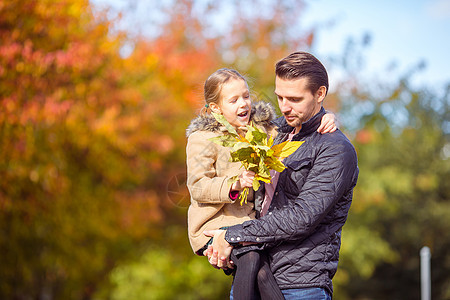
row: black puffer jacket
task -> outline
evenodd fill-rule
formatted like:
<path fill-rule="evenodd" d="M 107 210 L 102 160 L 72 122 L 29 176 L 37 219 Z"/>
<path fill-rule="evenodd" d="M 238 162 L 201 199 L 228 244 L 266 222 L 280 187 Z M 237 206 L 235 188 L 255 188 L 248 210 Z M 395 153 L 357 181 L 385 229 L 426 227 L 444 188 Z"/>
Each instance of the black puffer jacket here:
<path fill-rule="evenodd" d="M 357 180 L 358 172 L 356 152 L 349 140 L 339 130 L 330 134 L 320 134 L 316 131 L 325 112 L 324 108 L 310 120 L 302 125 L 301 131 L 293 137 L 293 141 L 306 141 L 303 145 L 283 162 L 288 167 L 281 173 L 269 211 L 269 214 L 261 218 L 230 227 L 227 231 L 225 239 L 232 244 L 238 242 L 250 242 L 265 243 L 271 262 L 271 268 L 281 289 L 313 287 L 324 287 L 332 293 L 332 279 L 337 269 L 341 239 L 341 229 L 346 220 L 352 199 L 352 192 Z M 278 143 L 286 139 L 293 128 L 287 125 L 286 120 L 282 117 L 276 120 L 279 133 L 276 139 Z"/>

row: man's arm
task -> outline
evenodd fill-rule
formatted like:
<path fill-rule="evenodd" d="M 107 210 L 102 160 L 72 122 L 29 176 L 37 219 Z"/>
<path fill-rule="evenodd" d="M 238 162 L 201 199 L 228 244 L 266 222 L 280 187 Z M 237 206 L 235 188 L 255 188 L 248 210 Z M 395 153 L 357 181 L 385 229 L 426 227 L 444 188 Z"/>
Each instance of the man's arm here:
<path fill-rule="evenodd" d="M 311 234 L 340 198 L 351 188 L 354 183 L 357 172 L 357 159 L 353 146 L 348 142 L 337 139 L 336 143 L 331 143 L 323 148 L 314 163 L 296 200 L 281 209 L 275 210 L 259 219 L 249 221 L 228 228 L 225 235 L 226 241 L 231 244 L 247 242 L 261 243 L 303 239 Z M 216 248 L 219 257 L 225 255 L 226 248 Z"/>
<path fill-rule="evenodd" d="M 354 177 L 357 170 L 357 162 L 356 153 L 353 147 L 349 142 L 338 140 L 334 143 L 330 143 L 324 147 L 316 158 L 312 167 L 298 196 L 295 201 L 259 219 L 250 221 L 230 227 L 227 231 L 226 236 L 226 240 L 231 243 L 240 242 L 254 242 L 259 243 L 274 242 L 288 240 L 298 240 L 309 236 L 337 202 L 354 184 Z"/>

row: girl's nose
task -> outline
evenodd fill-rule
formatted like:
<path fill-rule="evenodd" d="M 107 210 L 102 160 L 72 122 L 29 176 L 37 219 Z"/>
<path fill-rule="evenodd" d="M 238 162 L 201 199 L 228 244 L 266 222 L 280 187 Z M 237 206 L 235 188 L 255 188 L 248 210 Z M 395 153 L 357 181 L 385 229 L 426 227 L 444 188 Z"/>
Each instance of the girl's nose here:
<path fill-rule="evenodd" d="M 239 100 L 239 105 L 242 107 L 246 106 L 247 104 L 246 100 L 242 97 L 240 97 Z"/>

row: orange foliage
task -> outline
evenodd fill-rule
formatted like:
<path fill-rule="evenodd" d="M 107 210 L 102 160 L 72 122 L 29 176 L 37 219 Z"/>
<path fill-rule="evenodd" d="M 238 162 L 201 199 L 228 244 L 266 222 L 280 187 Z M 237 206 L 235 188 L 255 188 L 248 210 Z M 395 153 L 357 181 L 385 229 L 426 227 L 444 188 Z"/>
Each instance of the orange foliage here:
<path fill-rule="evenodd" d="M 203 22 L 192 14 L 194 0 L 177 1 L 162 34 L 153 40 L 142 38 L 134 40 L 134 50 L 128 58 L 121 57 L 119 53 L 126 37 L 124 33 L 112 31 L 106 12 L 93 10 L 88 0 L 24 0 L 0 1 L 0 138 L 0 228 L 10 228 L 0 240 L 5 260 L 11 262 L 0 269 L 0 295 L 4 298 L 21 298 L 15 291 L 28 291 L 27 297 L 40 294 L 43 285 L 61 298 L 86 298 L 114 264 L 150 238 L 155 239 L 161 236 L 162 225 L 172 222 L 184 225 L 185 188 L 173 186 L 185 169 L 185 129 L 197 109 L 202 106 L 202 83 L 211 72 L 226 65 L 257 78 L 256 91 L 266 92 L 272 90 L 274 61 L 296 48 L 310 46 L 312 36 L 289 38 L 283 32 L 296 15 L 282 9 L 274 9 L 274 18 L 253 17 L 249 19 L 240 16 L 233 21 L 227 34 L 205 37 Z M 175 199 L 168 196 L 168 188 L 177 191 Z M 226 52 L 234 54 L 226 60 Z"/>
<path fill-rule="evenodd" d="M 161 54 L 149 47 L 149 51 L 136 51 L 132 57 L 123 60 L 118 53 L 123 40 L 120 34 L 115 36 L 109 33 L 109 23 L 101 16 L 92 16 L 89 1 L 50 1 L 26 1 L 0 2 L 0 125 L 0 221 L 1 228 L 9 228 L 10 232 L 0 240 L 4 256 L 12 265 L 3 265 L 0 274 L 0 294 L 7 298 L 18 297 L 10 288 L 19 277 L 18 291 L 29 291 L 29 296 L 40 291 L 39 279 L 48 276 L 46 287 L 55 291 L 59 289 L 58 282 L 71 280 L 60 293 L 67 295 L 99 280 L 112 266 L 111 262 L 115 262 L 149 237 L 158 235 L 157 228 L 149 225 L 159 223 L 165 213 L 160 203 L 165 199 L 156 196 L 156 189 L 165 181 L 164 174 L 180 166 L 180 159 L 173 154 L 183 150 L 174 146 L 184 143 L 184 129 L 176 131 L 174 136 L 167 133 L 168 123 L 177 128 L 183 128 L 188 106 L 182 96 L 188 93 L 183 86 L 174 94 L 167 86 L 180 86 L 169 76 L 178 70 L 167 65 L 159 66 L 154 63 Z M 108 250 L 103 255 L 95 254 L 99 246 Z M 157 73 L 166 68 L 167 78 Z M 158 174 L 151 167 L 159 164 Z M 82 245 L 86 251 L 78 251 L 78 245 Z M 32 257 L 30 249 L 39 249 Z M 19 267 L 15 267 L 16 261 L 24 261 Z M 69 254 L 64 249 L 71 249 L 76 252 Z"/>

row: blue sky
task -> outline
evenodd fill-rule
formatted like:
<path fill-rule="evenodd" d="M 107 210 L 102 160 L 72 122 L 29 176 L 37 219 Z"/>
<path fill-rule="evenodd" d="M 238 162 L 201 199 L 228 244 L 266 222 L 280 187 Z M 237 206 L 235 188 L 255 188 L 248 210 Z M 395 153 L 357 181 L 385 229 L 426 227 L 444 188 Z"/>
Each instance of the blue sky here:
<path fill-rule="evenodd" d="M 405 72 L 421 61 L 426 61 L 426 68 L 413 77 L 413 84 L 441 87 L 450 82 L 450 0 L 405 0 L 389 1 L 385 0 L 371 1 L 342 0 L 338 1 L 326 0 L 309 0 L 303 24 L 319 28 L 313 50 L 321 56 L 341 53 L 348 37 L 361 38 L 366 31 L 372 35 L 371 45 L 366 49 L 367 72 L 381 74 L 395 61 L 399 73 Z"/>
<path fill-rule="evenodd" d="M 450 0 L 379 0 L 375 1 L 359 0 L 306 0 L 306 10 L 302 15 L 302 23 L 305 28 L 313 27 L 318 29 L 312 51 L 317 56 L 323 61 L 328 57 L 342 53 L 346 42 L 350 36 L 360 40 L 365 33 L 369 33 L 372 37 L 371 42 L 364 52 L 366 63 L 364 74 L 378 76 L 400 76 L 422 61 L 426 62 L 426 68 L 418 73 L 413 78 L 413 84 L 442 88 L 450 81 Z M 90 0 L 94 3 L 102 5 L 111 5 L 116 8 L 124 9 L 135 1 L 121 0 Z M 136 30 L 136 24 L 131 20 L 129 26 L 131 31 Z M 387 68 L 393 65 L 397 66 L 387 73 Z"/>

